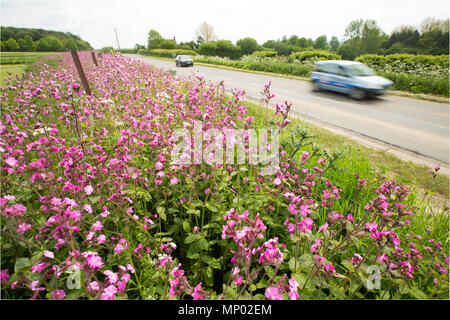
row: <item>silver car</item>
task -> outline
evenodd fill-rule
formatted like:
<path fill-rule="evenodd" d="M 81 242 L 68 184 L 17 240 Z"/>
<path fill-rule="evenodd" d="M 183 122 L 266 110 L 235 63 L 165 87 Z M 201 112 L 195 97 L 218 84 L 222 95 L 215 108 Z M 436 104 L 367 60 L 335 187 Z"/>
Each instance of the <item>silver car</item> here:
<path fill-rule="evenodd" d="M 376 75 L 376 73 L 364 64 L 355 61 L 333 60 L 319 61 L 315 63 L 314 68 L 309 77 L 312 82 L 313 90 L 316 91 L 323 89 L 343 93 L 348 95 L 354 99 L 361 100 L 369 96 L 377 96 L 385 94 L 387 89 L 394 83 L 392 81 Z"/>

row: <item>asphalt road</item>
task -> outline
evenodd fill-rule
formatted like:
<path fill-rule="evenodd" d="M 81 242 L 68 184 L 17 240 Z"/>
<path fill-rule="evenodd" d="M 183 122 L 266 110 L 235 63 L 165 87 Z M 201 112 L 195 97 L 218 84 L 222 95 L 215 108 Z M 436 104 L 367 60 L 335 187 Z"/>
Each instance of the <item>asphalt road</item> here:
<path fill-rule="evenodd" d="M 175 62 L 168 61 L 130 54 L 125 54 L 126 56 L 143 61 L 165 70 L 169 69 L 176 70 L 178 76 L 186 76 L 193 72 L 204 76 L 207 80 L 217 83 L 224 80 L 226 89 L 238 88 L 245 90 L 248 96 L 260 100 L 263 85 L 272 80 L 271 90 L 276 96 L 273 100 L 277 102 L 283 102 L 287 100 L 293 102 L 292 110 L 310 118 L 352 131 L 442 162 L 449 164 L 449 104 L 439 103 L 389 95 L 362 101 L 355 101 L 344 95 L 328 92 L 312 92 L 309 82 L 278 77 L 202 66 L 187 67 L 183 68 L 175 66 Z"/>

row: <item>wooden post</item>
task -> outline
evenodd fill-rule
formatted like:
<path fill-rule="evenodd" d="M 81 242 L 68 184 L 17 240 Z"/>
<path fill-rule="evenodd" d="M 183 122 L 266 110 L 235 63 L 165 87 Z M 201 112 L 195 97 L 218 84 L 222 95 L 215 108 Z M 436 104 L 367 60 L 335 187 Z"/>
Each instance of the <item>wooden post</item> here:
<path fill-rule="evenodd" d="M 76 51 L 71 51 L 71 54 L 78 72 L 80 79 L 87 94 L 90 95 L 92 94 L 86 77 L 83 69 L 78 55 Z"/>
<path fill-rule="evenodd" d="M 92 58 L 95 65 L 98 66 L 97 60 L 95 54 L 95 52 L 91 52 Z"/>

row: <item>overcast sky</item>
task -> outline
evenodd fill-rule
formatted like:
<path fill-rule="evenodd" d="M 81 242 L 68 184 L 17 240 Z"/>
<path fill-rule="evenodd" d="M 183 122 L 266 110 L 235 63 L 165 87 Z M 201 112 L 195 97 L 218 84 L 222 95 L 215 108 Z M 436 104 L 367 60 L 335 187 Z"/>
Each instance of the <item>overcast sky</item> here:
<path fill-rule="evenodd" d="M 212 25 L 218 38 L 234 41 L 246 37 L 253 37 L 261 44 L 270 39 L 277 39 L 283 36 L 297 35 L 315 39 L 324 33 L 329 38 L 334 34 L 341 40 L 348 22 L 359 18 L 376 20 L 379 26 L 388 34 L 398 25 L 409 25 L 418 26 L 422 20 L 428 17 L 447 19 L 450 15 L 450 1 L 446 0 L 338 0 L 259 0 L 255 1 L 235 0 L 159 0 L 155 1 L 117 0 L 1 0 L 1 26 L 7 26 L 48 29 L 76 33 L 97 49 L 106 46 L 115 46 L 114 26 L 117 30 L 121 48 L 132 48 L 137 43 L 146 44 L 147 34 L 150 29 L 155 29 L 165 38 L 176 38 L 177 42 L 193 40 L 195 31 L 200 23 L 205 21 Z"/>

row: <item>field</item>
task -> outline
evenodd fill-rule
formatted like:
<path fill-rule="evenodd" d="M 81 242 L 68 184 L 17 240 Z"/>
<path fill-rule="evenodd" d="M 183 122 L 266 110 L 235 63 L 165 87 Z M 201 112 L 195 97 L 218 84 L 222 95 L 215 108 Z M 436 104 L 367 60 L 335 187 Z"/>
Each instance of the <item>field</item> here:
<path fill-rule="evenodd" d="M 0 207 L 1 211 L 1 296 L 8 299 L 255 299 L 448 299 L 449 207 L 447 201 L 432 206 L 429 195 L 434 192 L 448 192 L 448 178 L 439 175 L 439 168 L 413 167 L 424 180 L 406 175 L 411 169 L 394 169 L 398 160 L 385 161 L 386 167 L 374 165 L 374 158 L 385 159 L 383 155 L 367 156 L 373 151 L 343 142 L 340 148 L 331 147 L 338 138 L 289 117 L 291 105 L 277 103 L 275 112 L 268 112 L 261 106 L 246 102 L 242 91 L 238 89 L 226 96 L 223 85 L 210 85 L 201 77 L 182 79 L 119 55 L 105 54 L 96 68 L 89 53 L 79 53 L 94 95 L 88 96 L 83 90 L 69 54 L 54 55 L 31 66 L 30 73 L 2 89 L 0 140 L 2 166 Z M 275 98 L 268 83 L 263 89 L 264 104 Z"/>
<path fill-rule="evenodd" d="M 31 65 L 35 63 L 40 59 L 44 57 L 53 54 L 48 52 L 1 52 L 0 57 L 0 66 L 1 70 L 0 77 L 0 86 L 3 86 L 5 84 L 4 79 L 15 75 L 19 75 L 25 72 Z"/>

